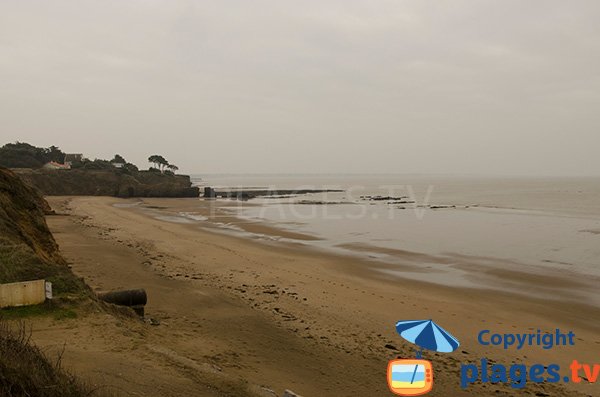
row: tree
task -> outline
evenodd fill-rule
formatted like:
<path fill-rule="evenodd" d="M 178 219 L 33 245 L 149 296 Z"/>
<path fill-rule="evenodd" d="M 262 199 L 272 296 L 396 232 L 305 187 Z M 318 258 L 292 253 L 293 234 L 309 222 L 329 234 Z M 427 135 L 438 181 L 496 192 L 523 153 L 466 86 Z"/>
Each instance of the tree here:
<path fill-rule="evenodd" d="M 123 168 L 123 169 L 129 173 L 137 173 L 138 171 L 138 167 L 135 165 L 131 163 L 126 163 Z"/>
<path fill-rule="evenodd" d="M 159 160 L 158 162 L 159 155 L 151 155 L 150 157 L 149 155 L 148 162 L 149 162 L 155 166 L 154 168 L 159 168 L 158 166 Z"/>
<path fill-rule="evenodd" d="M 45 150 L 47 160 L 56 162 L 61 163 L 63 162 L 65 157 L 65 153 L 60 150 L 59 148 L 53 145 L 46 149 Z"/>
<path fill-rule="evenodd" d="M 169 162 L 161 155 L 151 155 L 148 159 L 149 162 L 155 165 L 155 168 L 158 168 L 162 173 L 164 170 L 164 168 L 169 166 Z"/>
<path fill-rule="evenodd" d="M 126 164 L 127 162 L 121 155 L 117 154 L 116 153 L 114 157 L 111 161 L 111 163 L 117 163 Z"/>
<path fill-rule="evenodd" d="M 167 167 L 168 167 L 169 163 L 163 156 L 158 156 L 158 162 L 161 169 L 164 173 L 164 168 Z"/>
<path fill-rule="evenodd" d="M 180 169 L 175 165 L 174 164 L 171 164 L 167 165 L 167 168 L 174 173 L 175 172 Z"/>
<path fill-rule="evenodd" d="M 96 159 L 92 161 L 89 161 L 83 164 L 82 168 L 86 170 L 114 170 L 114 167 L 111 162 L 104 160 L 100 159 Z"/>
<path fill-rule="evenodd" d="M 11 168 L 37 168 L 41 167 L 46 163 L 52 161 L 62 163 L 64 159 L 64 154 L 58 147 L 54 146 L 47 148 L 36 147 L 27 143 L 16 142 L 14 143 L 8 143 L 0 148 L 0 166 Z"/>

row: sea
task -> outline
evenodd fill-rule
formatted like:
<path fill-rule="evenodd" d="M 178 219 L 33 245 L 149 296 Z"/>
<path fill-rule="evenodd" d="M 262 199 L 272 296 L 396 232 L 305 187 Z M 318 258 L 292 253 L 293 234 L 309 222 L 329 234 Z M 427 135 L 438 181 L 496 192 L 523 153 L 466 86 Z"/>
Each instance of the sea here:
<path fill-rule="evenodd" d="M 498 280 L 494 278 L 498 269 L 515 273 L 513 277 L 503 281 L 502 288 L 522 289 L 518 274 L 526 273 L 551 279 L 582 280 L 581 294 L 571 291 L 574 299 L 591 299 L 600 302 L 596 286 L 600 278 L 600 177 L 523 177 L 456 175 L 351 174 L 210 174 L 192 176 L 192 182 L 201 187 L 209 186 L 219 190 L 289 190 L 324 189 L 341 191 L 306 194 L 276 195 L 248 200 L 220 199 L 230 201 L 224 210 L 240 219 L 314 237 L 297 243 L 342 254 L 358 256 L 371 260 L 374 268 L 385 275 L 460 286 L 498 286 Z M 272 240 L 276 236 L 255 235 L 232 224 L 228 232 Z M 549 297 L 555 293 L 550 286 L 546 292 Z"/>

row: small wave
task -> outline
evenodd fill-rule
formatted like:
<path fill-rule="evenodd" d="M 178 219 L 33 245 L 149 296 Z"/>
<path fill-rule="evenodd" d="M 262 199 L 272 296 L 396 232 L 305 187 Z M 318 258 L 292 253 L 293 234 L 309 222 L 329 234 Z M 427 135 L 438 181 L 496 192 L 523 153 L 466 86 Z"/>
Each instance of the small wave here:
<path fill-rule="evenodd" d="M 195 223 L 193 220 L 178 216 L 158 215 L 160 216 L 154 216 L 155 219 L 159 220 L 173 223 L 190 224 Z"/>
<path fill-rule="evenodd" d="M 194 213 L 184 212 L 180 212 L 179 215 L 185 218 L 187 218 L 196 221 L 204 221 L 208 220 L 208 217 Z"/>
<path fill-rule="evenodd" d="M 129 203 L 117 203 L 113 204 L 113 207 L 118 208 L 131 208 L 139 205 L 141 202 L 137 201 L 139 202 Z"/>

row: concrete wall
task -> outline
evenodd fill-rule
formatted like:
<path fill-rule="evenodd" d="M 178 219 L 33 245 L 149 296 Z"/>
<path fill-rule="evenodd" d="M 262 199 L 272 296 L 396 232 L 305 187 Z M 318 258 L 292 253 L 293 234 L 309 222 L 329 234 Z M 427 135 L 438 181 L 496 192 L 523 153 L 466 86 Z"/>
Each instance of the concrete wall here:
<path fill-rule="evenodd" d="M 0 284 L 0 307 L 32 305 L 42 303 L 45 301 L 46 295 L 45 280 L 36 280 L 32 281 L 4 284 Z"/>

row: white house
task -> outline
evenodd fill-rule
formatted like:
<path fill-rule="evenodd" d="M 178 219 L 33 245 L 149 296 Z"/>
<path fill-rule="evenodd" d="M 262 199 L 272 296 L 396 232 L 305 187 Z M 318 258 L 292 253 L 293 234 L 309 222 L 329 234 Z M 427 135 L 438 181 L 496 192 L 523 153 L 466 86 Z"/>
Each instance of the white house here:
<path fill-rule="evenodd" d="M 62 164 L 52 161 L 47 163 L 42 167 L 46 169 L 58 170 L 62 170 L 69 169 L 71 168 L 70 164 Z"/>

